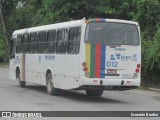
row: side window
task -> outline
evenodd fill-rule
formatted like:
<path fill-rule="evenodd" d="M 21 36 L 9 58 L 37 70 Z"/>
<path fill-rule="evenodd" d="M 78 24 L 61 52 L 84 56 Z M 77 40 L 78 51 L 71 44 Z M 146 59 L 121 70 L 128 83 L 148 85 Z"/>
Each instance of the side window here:
<path fill-rule="evenodd" d="M 30 43 L 29 34 L 27 33 L 28 34 L 24 34 L 22 38 L 23 38 L 22 41 L 23 39 L 21 46 L 21 52 L 24 53 L 28 53 L 30 48 L 30 44 L 28 43 Z"/>
<path fill-rule="evenodd" d="M 54 30 L 50 31 L 48 31 L 47 34 L 47 47 L 46 52 L 49 53 L 55 53 L 56 39 L 56 31 Z"/>
<path fill-rule="evenodd" d="M 36 52 L 41 53 L 45 53 L 46 51 L 46 32 L 44 30 L 43 32 L 39 32 L 38 35 L 38 42 L 37 40 L 38 51 Z"/>
<path fill-rule="evenodd" d="M 17 38 L 16 49 L 16 53 L 20 53 L 21 51 L 22 38 L 22 35 L 18 35 Z"/>
<path fill-rule="evenodd" d="M 67 53 L 66 52 L 67 43 L 68 39 L 68 29 L 61 29 L 63 30 L 58 30 L 57 37 L 56 49 L 56 53 L 63 54 Z"/>
<path fill-rule="evenodd" d="M 75 28 L 71 28 L 69 31 L 69 37 L 68 44 L 67 53 L 70 54 L 78 54 L 79 52 L 80 46 L 81 28 L 79 27 Z"/>
<path fill-rule="evenodd" d="M 37 33 L 31 33 L 30 36 L 30 53 L 32 54 L 37 52 Z"/>
<path fill-rule="evenodd" d="M 16 45 L 16 39 L 15 38 L 11 40 L 10 47 L 10 59 L 15 58 Z"/>
<path fill-rule="evenodd" d="M 30 42 L 29 39 L 29 34 L 27 33 L 28 34 L 24 34 L 23 37 L 23 43 L 29 43 Z"/>

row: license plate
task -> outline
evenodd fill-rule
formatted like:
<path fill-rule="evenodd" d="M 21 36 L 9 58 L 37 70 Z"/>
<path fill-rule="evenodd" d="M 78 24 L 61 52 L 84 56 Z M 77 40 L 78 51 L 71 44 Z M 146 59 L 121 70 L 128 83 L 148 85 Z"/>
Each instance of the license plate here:
<path fill-rule="evenodd" d="M 117 74 L 117 70 L 112 69 L 108 69 L 107 72 L 107 74 Z"/>

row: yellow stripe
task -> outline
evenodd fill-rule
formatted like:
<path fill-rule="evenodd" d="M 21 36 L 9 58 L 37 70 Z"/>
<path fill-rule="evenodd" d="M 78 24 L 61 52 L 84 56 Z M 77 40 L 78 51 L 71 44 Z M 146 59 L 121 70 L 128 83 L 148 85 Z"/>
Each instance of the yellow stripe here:
<path fill-rule="evenodd" d="M 20 79 L 20 80 L 25 81 L 25 54 L 22 54 L 21 63 L 21 71 L 20 76 L 21 74 Z"/>
<path fill-rule="evenodd" d="M 89 74 L 90 77 L 90 46 L 91 48 L 90 44 L 86 44 L 86 61 Z"/>

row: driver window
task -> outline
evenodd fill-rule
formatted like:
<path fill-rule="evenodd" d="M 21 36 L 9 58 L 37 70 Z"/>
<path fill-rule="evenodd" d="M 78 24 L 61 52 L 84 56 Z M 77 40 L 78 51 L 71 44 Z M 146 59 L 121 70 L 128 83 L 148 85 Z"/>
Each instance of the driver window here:
<path fill-rule="evenodd" d="M 16 45 L 16 39 L 15 38 L 11 40 L 10 47 L 10 59 L 13 58 L 15 58 Z"/>

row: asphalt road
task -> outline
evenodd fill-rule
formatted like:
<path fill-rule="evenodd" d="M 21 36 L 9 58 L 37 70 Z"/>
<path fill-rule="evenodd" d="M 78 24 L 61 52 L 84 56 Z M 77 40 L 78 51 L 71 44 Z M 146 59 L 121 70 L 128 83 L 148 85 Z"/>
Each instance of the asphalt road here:
<path fill-rule="evenodd" d="M 31 84 L 27 84 L 26 88 L 20 88 L 17 81 L 10 80 L 9 77 L 9 70 L 4 68 L 0 68 L 0 111 L 160 111 L 160 92 L 145 91 L 141 90 L 119 91 L 105 91 L 102 97 L 87 97 L 84 91 L 66 91 L 62 90 L 58 96 L 53 96 L 46 94 L 46 88 L 43 86 Z M 13 120 L 10 118 L 0 118 L 0 120 Z M 96 118 L 83 118 L 88 120 L 93 119 L 91 120 L 98 119 L 98 118 L 94 117 Z M 74 120 L 76 118 L 65 118 L 69 120 L 73 119 Z M 57 118 L 58 120 L 65 119 L 63 118 Z M 153 119 L 153 118 L 144 118 L 145 120 L 148 119 Z M 137 119 L 139 118 L 128 118 L 130 119 Z M 121 119 L 119 118 L 114 118 L 118 120 Z M 100 118 L 105 120 L 107 119 L 105 118 Z M 77 118 L 77 119 L 81 119 L 82 118 Z M 159 118 L 155 118 L 154 119 L 158 119 Z M 122 119 L 124 120 L 124 118 L 121 118 Z M 18 118 L 15 119 L 18 120 Z"/>

